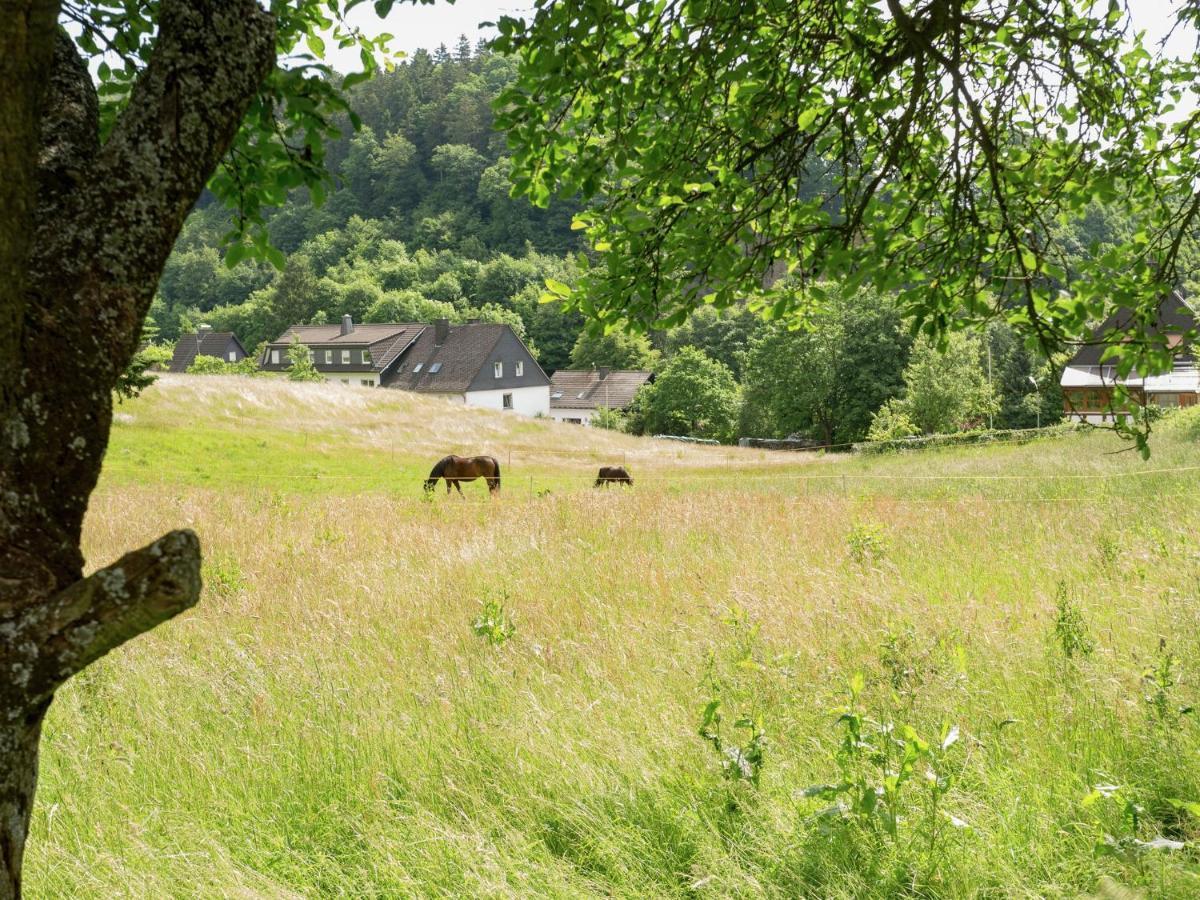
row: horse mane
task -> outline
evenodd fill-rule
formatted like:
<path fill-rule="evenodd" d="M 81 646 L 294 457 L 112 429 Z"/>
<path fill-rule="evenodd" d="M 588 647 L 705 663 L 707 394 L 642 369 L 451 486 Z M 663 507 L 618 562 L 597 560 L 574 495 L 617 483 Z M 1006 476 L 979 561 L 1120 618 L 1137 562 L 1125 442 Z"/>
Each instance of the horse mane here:
<path fill-rule="evenodd" d="M 436 463 L 430 473 L 429 480 L 435 480 L 443 476 L 444 471 L 452 459 L 452 456 L 446 456 Z"/>

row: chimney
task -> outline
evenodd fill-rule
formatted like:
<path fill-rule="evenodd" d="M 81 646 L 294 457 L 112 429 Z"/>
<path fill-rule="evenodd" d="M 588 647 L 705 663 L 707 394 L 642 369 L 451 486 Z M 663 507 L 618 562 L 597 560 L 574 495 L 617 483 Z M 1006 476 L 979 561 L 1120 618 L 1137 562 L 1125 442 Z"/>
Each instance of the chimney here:
<path fill-rule="evenodd" d="M 434 324 L 435 328 L 434 338 L 435 342 L 435 346 L 440 346 L 444 344 L 448 338 L 449 334 L 449 320 L 445 318 L 436 319 Z"/>
<path fill-rule="evenodd" d="M 199 324 L 197 330 L 198 334 L 203 335 L 212 331 L 210 324 Z"/>
<path fill-rule="evenodd" d="M 606 366 L 598 367 L 598 372 L 599 380 L 603 380 L 611 373 L 611 368 Z"/>
<path fill-rule="evenodd" d="M 342 316 L 342 320 L 340 332 L 342 336 L 351 334 L 354 330 L 354 326 L 351 314 L 346 314 Z"/>

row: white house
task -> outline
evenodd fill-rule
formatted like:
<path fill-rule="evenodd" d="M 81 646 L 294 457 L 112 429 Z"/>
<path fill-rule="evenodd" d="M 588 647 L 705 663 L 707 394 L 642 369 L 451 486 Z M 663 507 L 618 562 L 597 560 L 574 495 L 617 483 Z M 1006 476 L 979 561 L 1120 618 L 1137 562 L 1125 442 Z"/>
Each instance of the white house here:
<path fill-rule="evenodd" d="M 1106 346 L 1132 333 L 1131 316 L 1128 310 L 1120 310 L 1094 331 L 1093 341 L 1079 350 L 1065 368 L 1060 380 L 1063 394 L 1065 418 L 1094 423 L 1111 422 L 1118 413 L 1113 410 L 1113 391 L 1118 384 L 1126 388 L 1139 403 L 1167 408 L 1192 406 L 1200 400 L 1200 375 L 1193 353 L 1186 346 L 1174 356 L 1173 371 L 1144 377 L 1135 372 L 1122 379 L 1117 377 L 1114 365 L 1101 359 Z M 1160 306 L 1158 322 L 1150 329 L 1151 335 L 1165 335 L 1168 348 L 1178 347 L 1198 329 L 1195 314 L 1180 292 L 1175 292 Z"/>
<path fill-rule="evenodd" d="M 268 345 L 259 366 L 265 370 L 283 372 L 290 366 L 288 353 L 295 340 L 307 347 L 316 368 L 327 380 L 355 386 L 392 388 L 445 397 L 472 406 L 506 410 L 530 416 L 550 414 L 549 379 L 509 325 L 474 322 L 452 326 L 445 318 L 432 324 L 356 324 L 346 315 L 340 325 L 293 326 Z"/>
<path fill-rule="evenodd" d="M 588 425 L 600 407 L 617 410 L 627 409 L 642 386 L 654 380 L 652 372 L 637 370 L 614 370 L 604 367 L 587 370 L 557 370 L 551 378 L 550 391 L 550 416 L 558 421 Z"/>

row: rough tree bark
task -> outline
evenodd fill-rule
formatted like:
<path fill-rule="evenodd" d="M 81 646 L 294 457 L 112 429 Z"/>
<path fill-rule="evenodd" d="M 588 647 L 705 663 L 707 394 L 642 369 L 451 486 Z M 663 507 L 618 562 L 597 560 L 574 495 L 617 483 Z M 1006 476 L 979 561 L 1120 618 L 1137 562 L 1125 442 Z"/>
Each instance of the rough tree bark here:
<path fill-rule="evenodd" d="M 0 0 L 0 900 L 21 896 L 21 867 L 37 775 L 37 751 L 42 720 L 58 686 L 95 659 L 194 604 L 199 597 L 200 544 L 190 532 L 173 532 L 84 579 L 80 537 L 83 518 L 103 460 L 112 416 L 112 388 L 132 356 L 162 268 L 187 214 L 234 137 L 248 104 L 275 61 L 274 20 L 252 0 L 161 0 L 156 46 L 107 142 L 99 142 L 97 93 L 73 44 L 57 27 L 57 0 Z"/>

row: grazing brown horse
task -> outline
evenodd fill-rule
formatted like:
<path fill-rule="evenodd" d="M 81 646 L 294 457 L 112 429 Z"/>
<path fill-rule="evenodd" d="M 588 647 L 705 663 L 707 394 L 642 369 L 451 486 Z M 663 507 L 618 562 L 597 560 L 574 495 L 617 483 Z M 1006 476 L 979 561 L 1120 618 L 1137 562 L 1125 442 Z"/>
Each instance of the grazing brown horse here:
<path fill-rule="evenodd" d="M 627 470 L 622 466 L 602 466 L 599 470 L 599 475 L 595 482 L 594 486 L 605 486 L 611 483 L 616 483 L 629 485 L 633 485 L 633 480 Z"/>
<path fill-rule="evenodd" d="M 424 483 L 424 490 L 433 491 L 439 478 L 444 478 L 448 495 L 453 487 L 462 495 L 460 482 L 474 480 L 481 477 L 486 478 L 489 493 L 495 494 L 500 488 L 500 467 L 497 460 L 490 456 L 481 456 L 468 458 L 451 455 L 442 459 L 433 467 L 428 478 Z"/>

